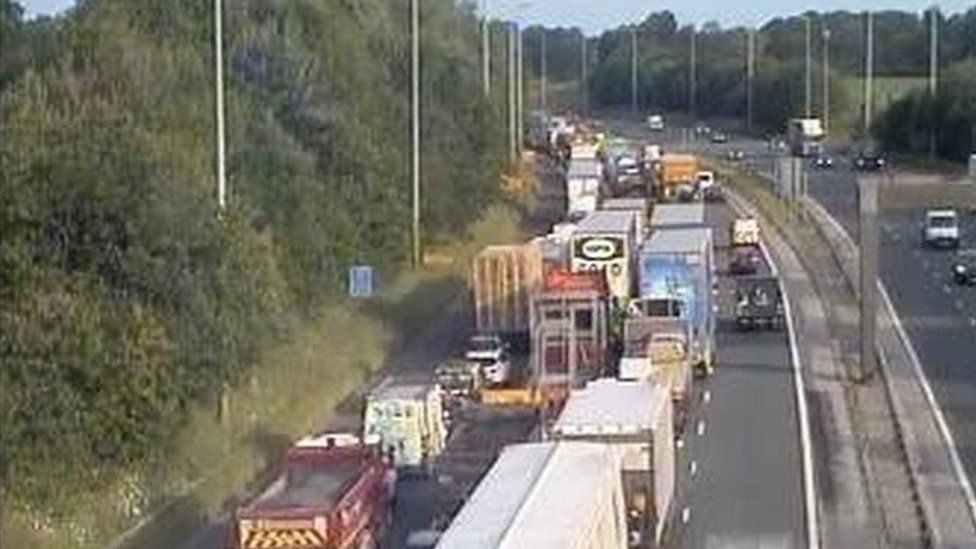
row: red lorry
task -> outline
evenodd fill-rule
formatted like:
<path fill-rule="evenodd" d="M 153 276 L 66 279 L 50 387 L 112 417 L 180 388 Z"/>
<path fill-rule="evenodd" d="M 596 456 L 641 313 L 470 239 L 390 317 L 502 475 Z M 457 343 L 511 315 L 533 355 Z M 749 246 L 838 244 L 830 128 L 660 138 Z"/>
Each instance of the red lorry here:
<path fill-rule="evenodd" d="M 288 451 L 280 474 L 262 493 L 238 510 L 235 515 L 232 546 L 238 549 L 338 549 L 374 547 L 390 521 L 395 474 L 382 457 L 375 445 L 366 444 L 352 434 L 330 434 L 302 439 Z"/>

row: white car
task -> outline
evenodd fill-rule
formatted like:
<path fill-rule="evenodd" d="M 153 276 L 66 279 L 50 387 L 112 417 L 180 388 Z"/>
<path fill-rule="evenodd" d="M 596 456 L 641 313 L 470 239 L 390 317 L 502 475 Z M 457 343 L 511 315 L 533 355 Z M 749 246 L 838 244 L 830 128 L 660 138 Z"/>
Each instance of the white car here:
<path fill-rule="evenodd" d="M 930 210 L 926 212 L 926 218 L 922 232 L 922 237 L 923 245 L 929 247 L 940 247 L 959 248 L 961 239 L 958 220 L 958 216 L 955 210 L 947 209 L 943 210 Z"/>
<path fill-rule="evenodd" d="M 471 338 L 465 355 L 466 359 L 479 364 L 482 376 L 487 383 L 495 385 L 505 384 L 509 381 L 511 374 L 511 368 L 508 353 L 508 345 L 503 342 L 500 337 L 492 335 L 478 335 Z"/>
<path fill-rule="evenodd" d="M 647 119 L 648 128 L 652 131 L 663 131 L 665 128 L 665 124 L 663 116 L 659 115 L 650 115 Z"/>

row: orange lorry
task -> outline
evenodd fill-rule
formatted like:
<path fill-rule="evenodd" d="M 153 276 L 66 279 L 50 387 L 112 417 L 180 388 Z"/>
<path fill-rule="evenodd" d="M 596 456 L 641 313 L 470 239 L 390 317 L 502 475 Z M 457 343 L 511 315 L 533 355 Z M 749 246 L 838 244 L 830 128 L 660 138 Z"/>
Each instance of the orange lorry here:
<path fill-rule="evenodd" d="M 664 154 L 659 161 L 655 191 L 659 199 L 673 199 L 686 195 L 694 196 L 696 177 L 699 170 L 699 163 L 696 156 L 685 154 Z"/>

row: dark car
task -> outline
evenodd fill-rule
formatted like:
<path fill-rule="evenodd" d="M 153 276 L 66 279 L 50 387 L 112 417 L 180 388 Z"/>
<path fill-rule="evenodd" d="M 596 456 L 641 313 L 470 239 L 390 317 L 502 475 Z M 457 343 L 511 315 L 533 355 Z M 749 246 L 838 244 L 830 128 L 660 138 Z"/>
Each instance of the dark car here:
<path fill-rule="evenodd" d="M 822 154 L 815 157 L 812 163 L 813 167 L 817 169 L 829 169 L 833 168 L 834 163 L 832 157 Z"/>
<path fill-rule="evenodd" d="M 769 328 L 769 329 L 779 329 L 783 327 L 785 320 L 781 291 L 777 279 L 773 277 L 752 276 L 737 279 L 735 294 L 735 322 L 738 330 Z"/>
<path fill-rule="evenodd" d="M 878 171 L 882 170 L 886 167 L 886 163 L 885 159 L 875 152 L 862 152 L 855 157 L 854 164 L 855 169 L 859 171 Z"/>
<path fill-rule="evenodd" d="M 711 134 L 711 142 L 714 143 L 719 144 L 728 142 L 728 137 L 725 133 L 718 131 L 713 131 Z"/>
<path fill-rule="evenodd" d="M 968 253 L 964 252 L 959 254 L 952 266 L 952 274 L 954 282 L 959 285 L 968 286 L 976 286 L 976 250 Z"/>
<path fill-rule="evenodd" d="M 757 273 L 762 260 L 758 252 L 754 249 L 736 252 L 729 264 L 728 270 L 731 275 L 752 275 Z"/>

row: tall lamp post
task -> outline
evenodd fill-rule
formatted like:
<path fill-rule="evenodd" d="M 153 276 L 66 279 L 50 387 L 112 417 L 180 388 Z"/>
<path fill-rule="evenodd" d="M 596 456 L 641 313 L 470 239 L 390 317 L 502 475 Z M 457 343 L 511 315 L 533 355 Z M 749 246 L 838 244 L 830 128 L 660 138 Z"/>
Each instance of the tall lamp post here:
<path fill-rule="evenodd" d="M 227 204 L 225 145 L 224 89 L 223 78 L 223 45 L 222 0 L 214 0 L 214 35 L 215 57 L 215 106 L 216 144 L 217 164 L 216 168 L 218 217 L 224 214 Z"/>
<path fill-rule="evenodd" d="M 823 64 L 822 87 L 822 111 L 824 129 L 826 132 L 829 128 L 830 112 L 830 100 L 829 55 L 829 42 L 831 34 L 829 28 L 824 27 L 822 34 L 822 50 Z"/>

